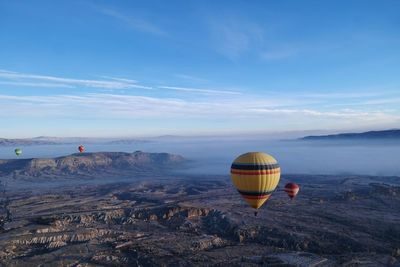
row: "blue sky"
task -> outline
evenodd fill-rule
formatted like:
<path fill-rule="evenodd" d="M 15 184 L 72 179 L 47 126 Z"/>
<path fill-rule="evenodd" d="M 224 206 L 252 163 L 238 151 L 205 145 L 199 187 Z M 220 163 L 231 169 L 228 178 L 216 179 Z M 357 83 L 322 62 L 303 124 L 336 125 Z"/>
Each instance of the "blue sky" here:
<path fill-rule="evenodd" d="M 139 136 L 173 134 L 197 135 L 206 134 L 234 134 L 315 130 L 335 131 L 400 128 L 400 1 L 216 1 L 0 1 L 0 118 L 1 124 L 0 137 L 69 136 Z"/>

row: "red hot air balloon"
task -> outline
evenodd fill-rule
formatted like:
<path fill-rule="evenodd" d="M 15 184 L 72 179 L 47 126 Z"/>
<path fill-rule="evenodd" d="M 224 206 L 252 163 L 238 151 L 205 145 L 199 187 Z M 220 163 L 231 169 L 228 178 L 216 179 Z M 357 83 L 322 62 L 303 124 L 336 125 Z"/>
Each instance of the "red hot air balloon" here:
<path fill-rule="evenodd" d="M 284 188 L 284 190 L 288 195 L 292 200 L 298 193 L 299 191 L 299 186 L 295 183 L 287 183 Z"/>
<path fill-rule="evenodd" d="M 78 148 L 79 152 L 82 153 L 86 150 L 85 149 L 83 145 L 80 145 Z"/>

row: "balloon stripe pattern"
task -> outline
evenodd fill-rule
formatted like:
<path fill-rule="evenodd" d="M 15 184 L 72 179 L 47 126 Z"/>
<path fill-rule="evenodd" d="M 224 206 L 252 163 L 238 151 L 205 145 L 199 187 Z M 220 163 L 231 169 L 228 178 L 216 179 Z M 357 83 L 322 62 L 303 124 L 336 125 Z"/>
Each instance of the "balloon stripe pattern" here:
<path fill-rule="evenodd" d="M 284 190 L 288 195 L 292 200 L 298 193 L 299 191 L 299 186 L 297 184 L 293 183 L 288 183 L 287 185 L 286 183 Z"/>
<path fill-rule="evenodd" d="M 235 160 L 231 166 L 231 178 L 234 185 L 238 191 L 250 206 L 256 209 L 260 208 L 269 198 L 276 188 L 279 182 L 280 176 L 280 167 L 276 160 L 271 156 L 267 154 L 259 152 L 251 152 L 242 155 L 235 159 Z"/>

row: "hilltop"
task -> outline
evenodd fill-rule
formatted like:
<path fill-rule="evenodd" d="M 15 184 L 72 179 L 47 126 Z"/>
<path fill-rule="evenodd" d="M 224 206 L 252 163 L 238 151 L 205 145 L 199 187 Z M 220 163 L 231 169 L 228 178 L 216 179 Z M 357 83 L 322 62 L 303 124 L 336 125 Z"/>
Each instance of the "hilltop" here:
<path fill-rule="evenodd" d="M 106 172 L 130 171 L 147 170 L 154 170 L 173 166 L 185 162 L 185 160 L 182 156 L 165 153 L 149 153 L 138 151 L 133 153 L 115 152 L 103 152 L 75 154 L 54 158 L 40 158 L 22 159 L 0 160 L 0 175 L 8 175 L 12 174 L 16 177 L 23 176 L 29 177 L 48 176 L 57 177 L 55 176 L 77 175 L 81 175 L 89 176 Z"/>
<path fill-rule="evenodd" d="M 311 136 L 307 136 L 299 139 L 302 140 L 337 140 L 375 140 L 379 139 L 390 140 L 400 140 L 400 130 L 398 129 L 393 129 L 393 130 L 371 131 L 359 133 L 344 133 L 331 135 Z"/>

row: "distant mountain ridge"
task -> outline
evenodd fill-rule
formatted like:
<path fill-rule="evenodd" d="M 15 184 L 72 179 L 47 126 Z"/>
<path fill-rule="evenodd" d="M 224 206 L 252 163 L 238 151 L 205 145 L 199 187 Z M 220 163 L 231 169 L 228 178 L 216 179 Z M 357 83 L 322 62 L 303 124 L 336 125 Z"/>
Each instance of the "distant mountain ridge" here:
<path fill-rule="evenodd" d="M 53 145 L 58 143 L 53 141 L 48 140 L 34 139 L 36 138 L 26 139 L 14 139 L 0 138 L 0 146 L 14 146 L 33 145 Z"/>
<path fill-rule="evenodd" d="M 371 131 L 359 133 L 345 133 L 329 135 L 315 136 L 307 136 L 299 139 L 302 140 L 311 140 L 309 141 L 316 140 L 372 140 L 381 139 L 394 140 L 392 139 L 400 140 L 400 129 L 393 129 L 393 130 Z"/>
<path fill-rule="evenodd" d="M 92 143 L 101 144 L 111 144 L 109 145 L 118 144 L 136 144 L 148 142 L 152 141 L 147 140 L 132 138 L 121 139 L 103 138 L 78 137 L 58 137 L 38 136 L 40 137 L 28 138 L 10 138 L 12 139 L 4 138 L 0 138 L 0 146 L 20 146 L 43 145 L 50 145 L 73 144 L 94 144 Z"/>
<path fill-rule="evenodd" d="M 62 176 L 74 174 L 80 174 L 89 175 L 100 173 L 107 171 L 125 171 L 154 170 L 177 165 L 186 161 L 183 156 L 165 153 L 148 153 L 137 151 L 133 153 L 115 152 L 102 152 L 92 153 L 74 154 L 66 156 L 54 158 L 40 158 L 22 159 L 0 160 L 0 175 L 19 174 L 25 176 Z"/>

